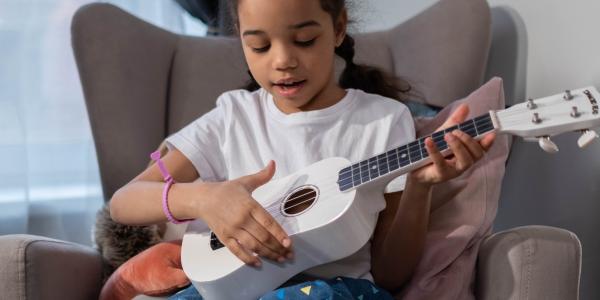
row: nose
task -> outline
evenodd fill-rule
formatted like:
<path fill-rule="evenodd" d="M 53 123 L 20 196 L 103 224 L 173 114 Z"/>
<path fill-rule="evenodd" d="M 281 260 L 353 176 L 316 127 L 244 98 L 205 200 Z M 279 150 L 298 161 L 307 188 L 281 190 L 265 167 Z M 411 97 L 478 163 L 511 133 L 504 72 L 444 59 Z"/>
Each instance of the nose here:
<path fill-rule="evenodd" d="M 298 63 L 296 55 L 291 47 L 284 45 L 278 45 L 277 47 L 273 47 L 276 45 L 272 45 L 273 61 L 273 68 L 277 70 L 284 70 L 293 69 L 297 67 Z"/>

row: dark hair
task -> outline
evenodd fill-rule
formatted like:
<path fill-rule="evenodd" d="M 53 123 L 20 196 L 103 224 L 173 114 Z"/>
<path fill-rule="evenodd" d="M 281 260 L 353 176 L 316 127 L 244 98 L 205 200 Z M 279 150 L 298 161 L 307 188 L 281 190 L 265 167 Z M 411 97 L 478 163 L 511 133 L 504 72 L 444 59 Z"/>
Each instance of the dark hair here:
<path fill-rule="evenodd" d="M 354 45 L 354 40 L 347 32 L 340 46 L 335 49 L 335 53 L 345 60 L 346 65 L 339 79 L 339 85 L 343 88 L 351 88 L 360 89 L 366 92 L 377 94 L 387 97 L 400 100 L 405 100 L 407 95 L 412 89 L 409 83 L 376 67 L 367 65 L 357 64 L 354 61 L 355 52 Z M 346 8 L 346 0 L 320 0 L 321 6 L 323 10 L 330 14 L 334 23 Z M 238 24 L 239 20 L 237 12 L 237 8 L 239 0 L 231 0 L 229 9 L 231 13 L 233 23 Z M 254 79 L 249 70 L 250 80 L 244 88 L 251 91 L 259 89 L 260 85 Z"/>

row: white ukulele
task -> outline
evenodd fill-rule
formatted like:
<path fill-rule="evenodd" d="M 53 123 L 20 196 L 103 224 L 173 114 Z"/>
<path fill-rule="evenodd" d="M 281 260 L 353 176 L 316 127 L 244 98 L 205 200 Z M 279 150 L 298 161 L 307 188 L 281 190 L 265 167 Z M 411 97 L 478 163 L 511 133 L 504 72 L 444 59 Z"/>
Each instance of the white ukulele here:
<path fill-rule="evenodd" d="M 261 199 L 261 203 L 268 203 L 265 207 L 279 222 L 293 241 L 295 258 L 282 264 L 264 258 L 261 268 L 247 265 L 235 256 L 209 231 L 199 231 L 190 226 L 183 239 L 182 252 L 182 263 L 184 271 L 196 288 L 205 299 L 256 299 L 279 286 L 293 276 L 312 267 L 344 258 L 354 253 L 367 243 L 375 228 L 377 217 L 367 208 L 373 197 L 383 197 L 383 191 L 388 181 L 431 162 L 424 147 L 425 136 L 410 143 L 365 160 L 353 163 L 343 158 L 330 158 L 320 161 L 286 177 L 272 181 L 256 189 L 252 195 L 255 199 Z M 507 133 L 538 141 L 540 146 L 547 152 L 556 152 L 559 148 L 550 140 L 550 136 L 571 131 L 584 132 L 577 143 L 583 148 L 598 136 L 591 128 L 600 126 L 600 118 L 597 101 L 600 95 L 594 87 L 587 87 L 562 94 L 528 101 L 503 110 L 494 111 L 431 135 L 438 148 L 445 155 L 451 154 L 442 136 L 457 128 L 477 139 L 490 132 Z"/>

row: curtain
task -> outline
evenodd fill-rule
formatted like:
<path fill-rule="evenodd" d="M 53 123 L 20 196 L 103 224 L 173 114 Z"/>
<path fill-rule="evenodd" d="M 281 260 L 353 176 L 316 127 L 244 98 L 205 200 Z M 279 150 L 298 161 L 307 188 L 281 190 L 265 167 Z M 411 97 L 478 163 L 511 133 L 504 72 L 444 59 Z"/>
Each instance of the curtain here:
<path fill-rule="evenodd" d="M 202 22 L 208 26 L 207 35 L 231 35 L 234 33 L 228 6 L 227 3 L 228 0 L 175 0 L 178 4 L 192 16 L 202 21 Z"/>
<path fill-rule="evenodd" d="M 28 233 L 66 240 L 88 245 L 92 244 L 91 232 L 96 212 L 103 203 L 97 161 L 81 88 L 70 44 L 70 22 L 75 11 L 82 5 L 93 2 L 89 0 L 38 1 L 32 0 L 0 0 L 0 199 L 0 234 Z M 188 14 L 173 1 L 153 0 L 124 0 L 120 1 L 108 1 L 154 24 L 178 33 L 196 35 L 206 35 L 206 27 Z"/>

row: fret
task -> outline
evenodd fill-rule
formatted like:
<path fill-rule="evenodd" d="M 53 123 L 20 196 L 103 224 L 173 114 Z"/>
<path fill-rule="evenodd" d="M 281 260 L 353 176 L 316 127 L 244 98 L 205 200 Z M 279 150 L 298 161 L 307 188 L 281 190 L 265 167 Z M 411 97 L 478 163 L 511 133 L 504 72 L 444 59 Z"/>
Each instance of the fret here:
<path fill-rule="evenodd" d="M 390 168 L 389 159 L 388 153 L 386 153 L 386 158 L 385 156 L 386 164 L 387 172 L 385 173 L 388 173 L 392 171 Z"/>
<path fill-rule="evenodd" d="M 438 131 L 440 132 L 436 132 L 432 135 L 431 136 L 435 144 L 439 151 L 445 150 L 447 147 L 447 145 L 444 139 L 444 135 L 445 135 L 443 131 Z"/>
<path fill-rule="evenodd" d="M 365 183 L 365 182 L 369 181 L 369 174 L 368 165 L 368 161 L 365 160 L 360 162 L 360 169 L 361 183 Z"/>
<path fill-rule="evenodd" d="M 379 176 L 378 172 L 377 163 L 377 158 L 375 157 L 373 157 L 368 160 L 369 176 L 370 180 L 374 179 Z"/>
<path fill-rule="evenodd" d="M 395 165 L 391 163 L 395 158 L 397 163 L 397 148 L 396 148 L 387 152 L 386 155 L 388 158 L 388 168 L 389 172 L 390 172 L 397 169 L 400 166 L 396 163 Z"/>
<path fill-rule="evenodd" d="M 408 148 L 406 145 L 399 148 L 398 157 L 399 166 L 402 167 L 404 167 L 410 164 L 411 163 L 410 156 L 410 151 L 409 153 Z"/>
<path fill-rule="evenodd" d="M 419 143 L 417 139 L 416 141 L 411 142 L 408 147 L 409 149 L 409 156 L 411 163 L 417 162 L 421 160 L 420 150 L 418 144 Z"/>
<path fill-rule="evenodd" d="M 474 126 L 476 126 L 471 122 L 466 122 L 459 125 L 459 129 L 467 134 L 472 137 L 476 137 L 477 136 L 476 131 Z"/>
<path fill-rule="evenodd" d="M 494 129 L 493 124 L 489 123 L 482 126 L 479 128 L 481 132 L 485 133 L 486 132 L 492 131 Z"/>
<path fill-rule="evenodd" d="M 390 164 L 390 170 L 395 170 L 401 167 L 398 155 L 398 148 L 395 148 L 393 152 L 393 156 L 391 157 Z"/>
<path fill-rule="evenodd" d="M 412 163 L 413 161 L 411 156 L 410 145 L 409 143 L 407 149 L 405 149 L 405 150 L 408 155 L 408 159 L 409 163 Z"/>
<path fill-rule="evenodd" d="M 479 134 L 479 129 L 478 131 L 477 126 L 475 122 L 475 119 L 472 119 L 471 122 L 472 123 L 475 130 L 476 136 L 480 135 Z"/>
<path fill-rule="evenodd" d="M 445 129 L 444 131 L 443 129 L 444 134 L 449 133 L 450 133 L 455 130 L 458 129 L 458 125 L 456 125 Z"/>
<path fill-rule="evenodd" d="M 385 153 L 378 155 L 378 164 L 379 172 L 380 176 L 387 174 L 389 172 L 386 153 Z"/>
<path fill-rule="evenodd" d="M 360 167 L 358 163 L 352 165 L 352 173 L 353 185 L 356 186 L 360 184 L 361 182 L 360 171 Z"/>
<path fill-rule="evenodd" d="M 418 139 L 418 144 L 421 155 L 421 158 L 425 158 L 426 156 L 424 155 L 427 154 L 424 144 L 424 138 L 420 139 Z M 425 154 L 424 151 L 423 150 L 425 150 Z"/>

